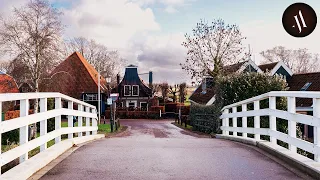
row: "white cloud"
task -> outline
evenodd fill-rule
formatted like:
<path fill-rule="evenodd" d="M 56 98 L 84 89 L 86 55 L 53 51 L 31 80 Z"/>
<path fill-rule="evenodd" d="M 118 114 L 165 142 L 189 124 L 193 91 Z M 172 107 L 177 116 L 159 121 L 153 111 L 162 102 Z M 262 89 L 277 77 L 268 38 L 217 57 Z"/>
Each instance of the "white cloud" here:
<path fill-rule="evenodd" d="M 65 18 L 63 20 L 65 24 L 67 24 L 66 37 L 79 36 L 83 36 L 87 38 L 93 39 L 110 47 L 124 49 L 129 39 L 133 37 L 135 34 L 142 33 L 146 31 L 156 31 L 160 30 L 160 26 L 155 20 L 153 12 L 150 8 L 143 8 L 132 2 L 128 2 L 125 0 L 107 0 L 103 1 L 95 0 L 84 0 L 73 4 L 72 8 L 63 10 Z"/>
<path fill-rule="evenodd" d="M 170 14 L 172 14 L 178 12 L 177 9 L 172 6 L 167 6 L 164 11 Z"/>

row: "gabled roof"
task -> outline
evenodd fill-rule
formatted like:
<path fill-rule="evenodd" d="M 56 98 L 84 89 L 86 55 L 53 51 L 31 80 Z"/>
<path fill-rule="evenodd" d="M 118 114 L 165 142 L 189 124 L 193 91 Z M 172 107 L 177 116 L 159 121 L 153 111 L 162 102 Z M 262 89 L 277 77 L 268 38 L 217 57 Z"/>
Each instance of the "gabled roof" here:
<path fill-rule="evenodd" d="M 10 76 L 4 73 L 1 73 L 0 76 L 0 93 L 19 93 L 18 87 L 14 79 Z"/>
<path fill-rule="evenodd" d="M 264 64 L 257 66 L 264 72 L 271 71 L 277 64 L 279 62 L 273 62 L 271 63 Z"/>
<path fill-rule="evenodd" d="M 116 87 L 112 89 L 112 92 L 117 93 L 122 90 L 121 88 L 125 85 L 139 85 L 139 92 L 140 90 L 139 97 L 140 95 L 140 94 L 144 96 L 152 96 L 152 91 L 141 79 L 138 74 L 137 66 L 132 65 L 128 65 L 125 70 L 125 74 L 123 78 L 120 83 Z M 120 94 L 121 96 L 121 91 Z"/>
<path fill-rule="evenodd" d="M 223 67 L 225 73 L 228 73 L 243 72 L 249 65 L 257 71 L 255 72 L 262 72 L 260 68 L 251 60 L 250 59 L 245 61 L 244 61 L 236 63 L 237 64 L 228 65 Z"/>
<path fill-rule="evenodd" d="M 235 63 L 237 64 L 228 65 L 223 67 L 224 71 L 228 73 L 233 73 L 238 71 L 247 61 L 242 61 L 244 62 Z"/>
<path fill-rule="evenodd" d="M 95 68 L 91 65 L 89 63 L 79 52 L 75 52 L 72 54 L 63 61 L 51 72 L 50 77 L 51 83 L 47 86 L 46 91 L 59 92 L 73 97 L 79 99 L 84 92 L 89 93 L 94 93 L 98 91 L 98 73 Z M 107 90 L 106 85 L 106 80 L 101 76 L 100 82 L 101 86 L 101 91 L 103 92 Z"/>
<path fill-rule="evenodd" d="M 266 64 L 259 65 L 259 67 L 262 71 L 266 73 L 268 72 L 271 74 L 269 75 L 274 75 L 278 73 L 278 71 L 281 71 L 280 69 L 282 69 L 282 73 L 284 73 L 285 70 L 287 72 L 284 74 L 288 74 L 288 76 L 292 76 L 293 74 L 292 70 L 282 61 L 277 61 L 279 62 L 275 62 Z"/>
<path fill-rule="evenodd" d="M 210 105 L 214 102 L 211 102 L 211 101 L 215 95 L 214 85 L 214 81 L 213 78 L 209 78 L 209 80 L 203 81 L 199 87 L 193 92 L 189 99 L 191 101 L 200 104 L 206 105 Z M 203 87 L 202 89 L 203 83 L 207 83 L 206 84 L 205 92 L 203 92 Z"/>
<path fill-rule="evenodd" d="M 287 82 L 289 87 L 289 91 L 300 91 L 304 89 L 302 89 L 306 84 L 307 83 L 311 83 L 307 89 L 304 90 L 307 91 L 320 91 L 320 72 L 314 72 L 312 73 L 308 73 L 294 74 Z M 312 105 L 312 99 L 308 99 L 302 98 L 304 99 L 297 98 L 296 101 L 297 107 L 311 107 Z"/>

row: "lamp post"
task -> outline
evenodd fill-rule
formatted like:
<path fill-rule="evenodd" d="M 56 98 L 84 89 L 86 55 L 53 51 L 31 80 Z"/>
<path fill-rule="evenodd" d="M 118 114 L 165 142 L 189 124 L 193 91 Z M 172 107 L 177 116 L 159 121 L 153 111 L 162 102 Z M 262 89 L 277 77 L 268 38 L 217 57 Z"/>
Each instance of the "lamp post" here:
<path fill-rule="evenodd" d="M 98 121 L 100 125 L 101 123 L 101 116 L 100 115 L 101 107 L 99 106 L 101 106 L 100 102 L 101 104 L 101 100 L 100 95 L 101 97 L 100 90 L 100 64 L 98 67 Z"/>
<path fill-rule="evenodd" d="M 110 105 L 110 122 L 111 132 L 113 132 L 113 120 L 112 119 L 113 115 L 112 110 L 113 112 L 113 106 L 112 108 L 113 104 L 113 100 L 112 103 Z M 111 88 L 110 90 L 109 86 L 111 82 L 111 77 L 108 76 L 106 79 L 106 81 L 108 85 L 108 95 L 109 93 L 108 98 L 111 98 L 110 94 L 111 96 Z"/>

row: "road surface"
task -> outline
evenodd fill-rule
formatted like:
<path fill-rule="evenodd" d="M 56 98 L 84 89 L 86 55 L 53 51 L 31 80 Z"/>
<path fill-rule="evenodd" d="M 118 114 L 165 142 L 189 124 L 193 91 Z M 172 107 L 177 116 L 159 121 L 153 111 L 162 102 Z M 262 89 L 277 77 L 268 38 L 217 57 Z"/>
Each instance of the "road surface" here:
<path fill-rule="evenodd" d="M 128 126 L 127 131 L 112 138 L 108 138 L 96 141 L 85 145 L 81 147 L 44 175 L 41 179 L 46 180 L 54 179 L 65 180 L 89 179 L 132 180 L 151 180 L 155 179 L 164 180 L 188 180 L 195 179 L 199 180 L 228 179 L 250 179 L 254 180 L 263 179 L 270 179 L 274 180 L 279 179 L 302 179 L 291 171 L 250 147 L 237 143 L 225 140 L 207 138 L 187 132 L 171 124 L 171 121 L 131 120 L 123 120 L 120 124 Z"/>

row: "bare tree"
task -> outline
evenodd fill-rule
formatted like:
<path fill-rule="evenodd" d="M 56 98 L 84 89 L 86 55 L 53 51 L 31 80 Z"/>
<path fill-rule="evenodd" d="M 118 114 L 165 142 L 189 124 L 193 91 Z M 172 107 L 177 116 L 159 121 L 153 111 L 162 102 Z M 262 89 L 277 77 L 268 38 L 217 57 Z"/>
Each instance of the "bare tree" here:
<path fill-rule="evenodd" d="M 276 46 L 276 47 L 261 52 L 260 54 L 264 57 L 265 61 L 264 62 L 266 63 L 282 61 L 294 72 L 297 73 L 301 73 L 318 71 L 319 69 L 319 54 L 313 54 L 309 52 L 307 48 L 295 50 L 291 49 L 288 49 L 282 46 Z"/>
<path fill-rule="evenodd" d="M 66 52 L 67 54 L 71 54 L 72 52 L 77 51 L 81 53 L 88 61 L 91 65 L 93 65 L 97 70 L 100 65 L 100 69 L 106 77 L 107 76 L 113 77 L 114 82 L 116 79 L 116 75 L 122 68 L 125 62 L 125 60 L 121 58 L 118 52 L 110 50 L 105 46 L 97 43 L 93 40 L 86 40 L 88 39 L 81 37 L 77 37 L 79 38 L 74 38 L 70 40 L 66 41 L 65 45 L 66 47 Z"/>
<path fill-rule="evenodd" d="M 179 89 L 180 103 L 184 103 L 185 102 L 185 98 L 187 93 L 186 90 L 187 92 L 187 87 L 186 83 L 183 83 L 179 84 Z"/>
<path fill-rule="evenodd" d="M 168 96 L 169 92 L 169 87 L 168 83 L 164 82 L 165 83 L 160 84 L 161 91 L 164 102 L 164 106 L 165 104 L 165 102 Z"/>
<path fill-rule="evenodd" d="M 4 73 L 8 73 L 10 66 L 10 61 L 0 61 L 0 71 Z"/>
<path fill-rule="evenodd" d="M 219 19 L 214 21 L 210 24 L 202 20 L 199 22 L 193 30 L 193 34 L 191 35 L 186 34 L 185 36 L 186 40 L 182 45 L 187 48 L 187 57 L 185 63 L 181 64 L 182 68 L 188 72 L 192 77 L 197 79 L 202 78 L 203 75 L 210 75 L 214 77 L 220 74 L 223 66 L 232 63 L 234 63 L 246 58 L 250 53 L 244 53 L 244 47 L 242 46 L 242 42 L 245 38 L 241 33 L 238 26 L 234 25 L 225 24 L 223 20 Z"/>
<path fill-rule="evenodd" d="M 61 36 L 63 29 L 60 19 L 61 13 L 54 9 L 46 0 L 30 0 L 27 4 L 20 8 L 14 8 L 13 12 L 13 16 L 8 19 L 0 18 L 0 46 L 5 53 L 9 53 L 19 59 L 28 70 L 34 85 L 35 92 L 39 92 L 39 83 L 44 76 L 61 57 L 59 55 L 60 49 Z M 38 107 L 36 102 L 35 112 L 37 112 Z"/>

